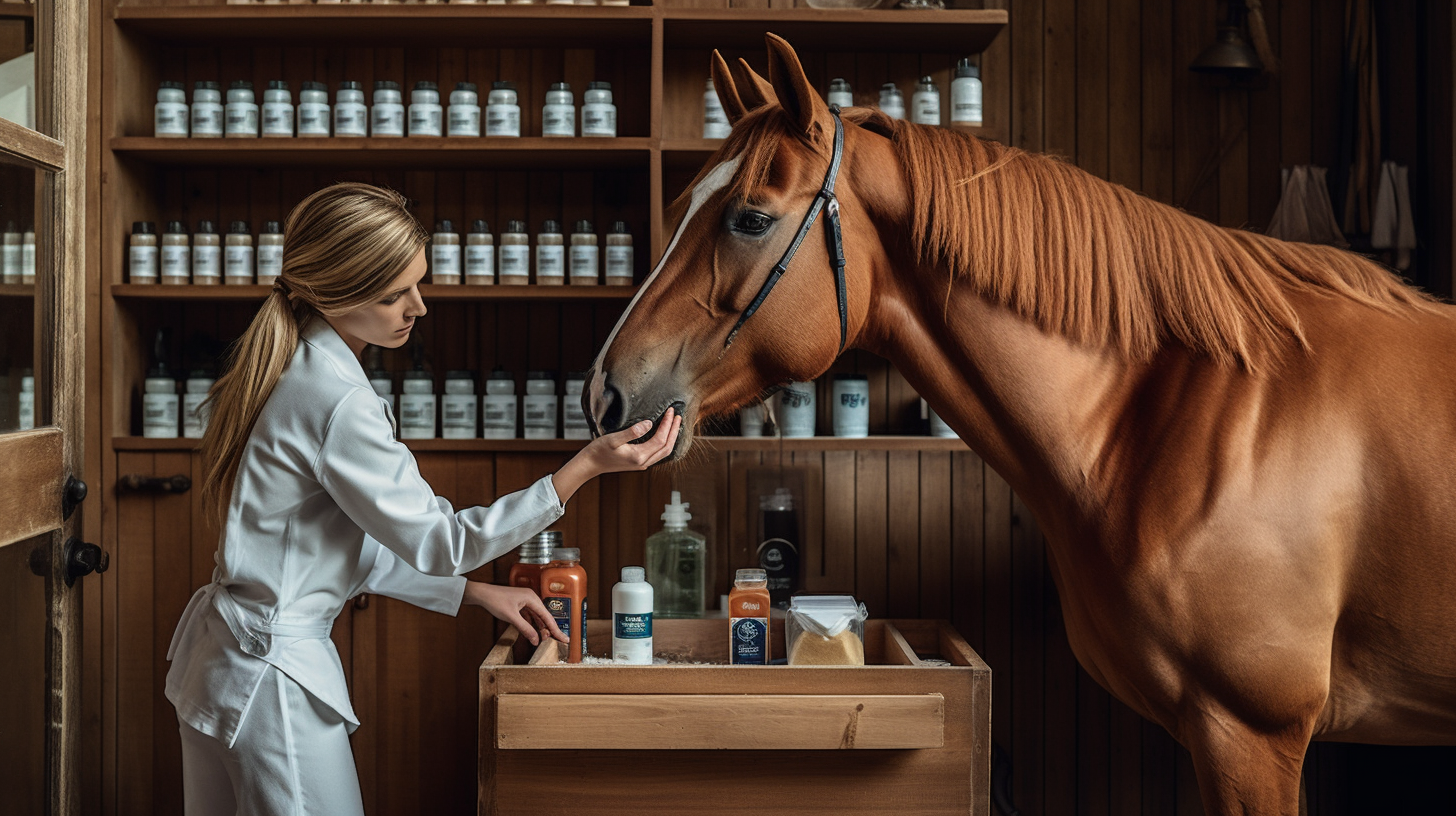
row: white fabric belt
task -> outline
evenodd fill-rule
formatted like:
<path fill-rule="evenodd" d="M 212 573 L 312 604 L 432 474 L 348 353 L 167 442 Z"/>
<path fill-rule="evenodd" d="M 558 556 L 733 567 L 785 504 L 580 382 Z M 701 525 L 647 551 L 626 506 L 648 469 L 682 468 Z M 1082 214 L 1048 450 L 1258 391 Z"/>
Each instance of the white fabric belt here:
<path fill-rule="evenodd" d="M 326 639 L 330 637 L 333 622 L 307 623 L 292 623 L 270 622 L 237 602 L 223 585 L 216 581 L 199 588 L 185 609 L 168 650 L 167 659 L 171 660 L 185 631 L 192 625 L 192 617 L 206 609 L 207 603 L 213 605 L 245 653 L 258 657 L 265 657 L 272 651 L 272 636 L 306 639 Z"/>

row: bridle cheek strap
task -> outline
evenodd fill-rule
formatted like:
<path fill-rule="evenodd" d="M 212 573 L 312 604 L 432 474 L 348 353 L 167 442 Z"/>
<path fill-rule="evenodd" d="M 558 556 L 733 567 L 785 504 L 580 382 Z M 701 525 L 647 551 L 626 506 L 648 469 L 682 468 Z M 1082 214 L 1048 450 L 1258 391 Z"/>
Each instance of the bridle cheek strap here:
<path fill-rule="evenodd" d="M 785 273 L 794 256 L 822 211 L 826 212 L 828 253 L 834 274 L 839 318 L 839 353 L 843 352 L 847 342 L 847 289 L 845 275 L 846 260 L 844 254 L 838 201 L 833 192 L 843 155 L 844 135 L 839 106 L 830 106 L 835 128 L 833 150 L 825 181 L 816 195 L 793 240 L 783 255 L 773 267 L 758 293 L 740 316 L 725 340 L 724 349 L 729 347 L 746 321 L 753 316 Z"/>

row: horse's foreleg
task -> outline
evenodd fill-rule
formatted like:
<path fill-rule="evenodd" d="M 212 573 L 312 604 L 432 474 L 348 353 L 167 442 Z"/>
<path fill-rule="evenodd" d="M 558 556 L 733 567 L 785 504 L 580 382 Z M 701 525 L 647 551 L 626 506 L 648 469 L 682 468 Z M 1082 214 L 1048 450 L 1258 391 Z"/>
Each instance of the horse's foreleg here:
<path fill-rule="evenodd" d="M 1223 711 L 1203 713 L 1185 724 L 1183 739 L 1192 756 L 1206 813 L 1210 816 L 1298 816 L 1302 767 L 1311 731 L 1304 723 L 1273 732 L 1256 729 Z"/>

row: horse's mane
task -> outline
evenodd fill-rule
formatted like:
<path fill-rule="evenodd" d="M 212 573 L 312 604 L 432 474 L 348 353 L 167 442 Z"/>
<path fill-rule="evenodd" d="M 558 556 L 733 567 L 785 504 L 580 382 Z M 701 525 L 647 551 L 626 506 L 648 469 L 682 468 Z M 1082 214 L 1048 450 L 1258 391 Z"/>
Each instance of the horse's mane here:
<path fill-rule="evenodd" d="M 1291 339 L 1308 347 L 1290 295 L 1321 292 L 1387 311 L 1430 308 L 1434 302 L 1379 265 L 1353 253 L 1325 246 L 1286 242 L 1247 231 L 1223 228 L 1095 177 L 1065 161 L 982 140 L 951 130 L 895 121 L 872 109 L 845 110 L 844 119 L 888 135 L 893 141 L 912 200 L 911 240 L 923 267 L 947 270 L 952 284 L 963 281 L 979 293 L 1082 345 L 1112 346 L 1137 359 L 1149 359 L 1170 337 L 1225 364 L 1257 369 L 1270 362 Z M 785 137 L 781 117 L 760 109 L 742 119 L 719 155 L 741 157 L 732 192 L 749 198 L 767 181 L 772 157 Z"/>

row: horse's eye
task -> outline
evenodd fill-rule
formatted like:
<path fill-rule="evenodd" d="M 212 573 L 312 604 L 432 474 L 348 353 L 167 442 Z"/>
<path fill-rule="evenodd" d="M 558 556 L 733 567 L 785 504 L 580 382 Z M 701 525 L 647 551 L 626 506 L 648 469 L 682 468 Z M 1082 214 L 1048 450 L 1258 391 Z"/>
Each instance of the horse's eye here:
<path fill-rule="evenodd" d="M 744 211 L 738 215 L 733 225 L 734 229 L 739 232 L 751 235 L 762 235 L 774 223 L 771 217 L 763 213 L 755 211 Z"/>

